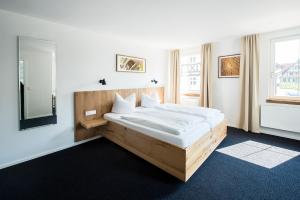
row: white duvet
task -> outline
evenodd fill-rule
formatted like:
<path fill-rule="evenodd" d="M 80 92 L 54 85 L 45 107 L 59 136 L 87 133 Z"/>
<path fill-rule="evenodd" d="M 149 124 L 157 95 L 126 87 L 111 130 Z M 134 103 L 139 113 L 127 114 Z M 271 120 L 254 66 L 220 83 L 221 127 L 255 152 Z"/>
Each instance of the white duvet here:
<path fill-rule="evenodd" d="M 208 123 L 211 129 L 215 126 L 220 122 L 220 118 L 224 119 L 224 114 L 219 111 L 219 110 L 211 108 L 200 107 L 196 106 L 186 106 L 175 104 L 162 104 L 156 106 L 155 109 L 167 111 L 177 113 L 183 113 L 188 115 L 197 116 L 205 119 L 205 122 Z"/>
<path fill-rule="evenodd" d="M 166 103 L 168 104 L 162 104 L 155 106 L 156 109 L 168 111 L 193 115 L 205 118 L 215 117 L 218 114 L 220 114 L 220 111 L 216 109 L 210 108 L 201 107 L 193 106 L 185 106 L 176 104 L 172 104 Z"/>
<path fill-rule="evenodd" d="M 150 109 L 145 109 L 139 110 L 133 113 L 121 115 L 121 119 L 125 120 L 152 128 L 160 130 L 177 135 L 183 134 L 194 128 L 199 124 L 204 121 L 205 121 L 205 118 L 200 116 L 190 115 L 183 113 L 172 112 L 164 110 L 149 108 Z"/>

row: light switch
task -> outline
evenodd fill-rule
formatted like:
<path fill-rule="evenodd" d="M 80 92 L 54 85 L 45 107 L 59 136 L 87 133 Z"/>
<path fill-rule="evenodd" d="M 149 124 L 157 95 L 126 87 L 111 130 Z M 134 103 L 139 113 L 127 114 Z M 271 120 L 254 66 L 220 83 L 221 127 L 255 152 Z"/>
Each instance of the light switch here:
<path fill-rule="evenodd" d="M 96 114 L 96 110 L 90 110 L 85 112 L 85 116 L 97 115 Z"/>

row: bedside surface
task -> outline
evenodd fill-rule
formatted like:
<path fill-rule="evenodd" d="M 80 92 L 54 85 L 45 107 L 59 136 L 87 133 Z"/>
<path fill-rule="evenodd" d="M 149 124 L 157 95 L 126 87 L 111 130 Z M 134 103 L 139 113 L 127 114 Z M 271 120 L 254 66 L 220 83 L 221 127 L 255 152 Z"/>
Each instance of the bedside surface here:
<path fill-rule="evenodd" d="M 100 119 L 96 119 L 81 121 L 80 123 L 84 128 L 88 129 L 93 128 L 107 124 L 108 121 L 102 118 L 98 118 Z"/>

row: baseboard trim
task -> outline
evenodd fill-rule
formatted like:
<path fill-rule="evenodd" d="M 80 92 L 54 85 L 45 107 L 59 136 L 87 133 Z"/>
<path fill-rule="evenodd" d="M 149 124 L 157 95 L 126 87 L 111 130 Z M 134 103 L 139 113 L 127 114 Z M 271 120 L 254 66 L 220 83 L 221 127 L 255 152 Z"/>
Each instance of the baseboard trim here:
<path fill-rule="evenodd" d="M 300 140 L 300 133 L 287 131 L 274 129 L 262 127 L 261 130 L 262 133 L 275 136 L 291 139 L 296 140 Z"/>
<path fill-rule="evenodd" d="M 268 128 L 264 127 L 260 127 L 260 131 L 259 134 L 263 134 L 270 135 L 277 137 L 285 138 L 290 139 L 296 140 L 300 141 L 300 133 L 287 131 L 275 129 Z M 228 127 L 236 129 L 243 130 L 243 129 L 236 127 L 232 126 L 228 126 Z M 258 133 L 253 133 L 256 134 Z"/>
<path fill-rule="evenodd" d="M 99 138 L 103 136 L 97 136 L 83 141 L 72 143 L 74 144 L 67 145 L 53 149 L 42 152 L 37 154 L 20 159 L 6 163 L 0 165 L 0 170 L 8 167 L 12 166 L 28 161 L 41 157 L 47 155 L 63 150 L 79 145 L 85 143 Z"/>

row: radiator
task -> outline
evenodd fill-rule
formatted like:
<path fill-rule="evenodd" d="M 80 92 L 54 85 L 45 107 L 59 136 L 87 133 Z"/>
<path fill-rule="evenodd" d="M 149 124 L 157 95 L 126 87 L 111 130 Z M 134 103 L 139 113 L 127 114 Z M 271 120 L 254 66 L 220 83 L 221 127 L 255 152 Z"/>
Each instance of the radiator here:
<path fill-rule="evenodd" d="M 261 126 L 264 127 L 282 130 L 294 132 L 299 132 L 300 134 L 300 106 L 291 105 L 271 104 L 261 105 Z"/>

